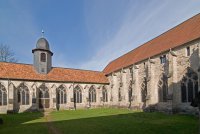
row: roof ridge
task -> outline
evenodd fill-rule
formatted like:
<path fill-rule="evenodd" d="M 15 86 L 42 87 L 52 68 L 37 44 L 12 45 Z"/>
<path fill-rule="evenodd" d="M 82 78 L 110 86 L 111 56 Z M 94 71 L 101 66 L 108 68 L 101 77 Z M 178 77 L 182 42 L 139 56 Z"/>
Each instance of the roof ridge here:
<path fill-rule="evenodd" d="M 73 68 L 61 67 L 51 67 L 54 68 L 67 69 L 75 70 L 86 71 L 95 72 L 104 73 L 101 71 L 91 70 L 81 69 Z"/>
<path fill-rule="evenodd" d="M 32 65 L 34 64 L 22 63 L 12 62 L 0 61 L 0 63 L 4 63 L 15 64 L 28 65 Z"/>
<path fill-rule="evenodd" d="M 95 73 L 91 71 L 87 71 L 83 70 L 76 71 L 73 69 L 68 69 L 55 67 L 47 74 L 40 74 L 38 73 L 34 70 L 32 65 L 23 64 L 6 62 L 0 62 L 0 68 L 2 69 L 0 72 L 0 79 L 17 80 L 37 81 L 42 81 L 61 82 L 70 82 L 89 83 L 108 84 L 109 82 L 104 73 L 103 72 Z"/>
<path fill-rule="evenodd" d="M 92 70 L 80 69 L 74 68 L 60 67 L 51 67 L 54 68 L 66 69 L 75 70 L 86 71 L 95 72 L 104 73 L 101 71 Z M 20 63 L 10 62 L 6 62 L 2 61 L 4 62 L 0 61 L 0 63 L 4 63 L 13 64 L 26 65 L 33 66 L 33 64 Z"/>

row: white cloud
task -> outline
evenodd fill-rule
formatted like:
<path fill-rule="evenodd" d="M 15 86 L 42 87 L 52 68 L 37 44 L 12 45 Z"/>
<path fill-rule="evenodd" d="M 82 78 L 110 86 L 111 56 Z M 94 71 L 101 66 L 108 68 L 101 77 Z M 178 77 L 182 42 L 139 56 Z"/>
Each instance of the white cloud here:
<path fill-rule="evenodd" d="M 145 6 L 142 6 L 143 9 L 138 10 L 138 6 L 136 8 L 132 2 L 133 5 L 128 11 L 117 31 L 114 36 L 105 42 L 99 41 L 104 44 L 102 46 L 90 60 L 81 65 L 81 68 L 88 69 L 98 70 L 102 70 L 110 61 L 122 55 L 136 47 L 158 35 L 181 22 L 186 19 L 192 16 L 200 11 L 200 2 L 190 1 L 185 0 L 183 1 L 161 1 L 152 1 Z M 136 12 L 135 8 L 139 11 Z M 194 8 L 196 10 L 190 10 Z"/>
<path fill-rule="evenodd" d="M 153 0 L 148 2 L 145 0 L 136 1 L 132 0 L 128 1 L 114 0 L 107 1 L 107 0 L 98 1 L 91 1 L 90 3 L 91 8 L 86 7 L 87 11 L 85 13 L 85 21 L 87 29 L 86 34 L 90 35 L 90 43 L 91 49 L 87 52 L 93 51 L 94 55 L 87 61 L 80 65 L 80 64 L 75 65 L 71 63 L 67 63 L 66 60 L 65 55 L 57 53 L 53 60 L 54 65 L 64 67 L 70 67 L 97 70 L 101 70 L 111 61 L 131 50 L 136 47 L 158 35 L 188 18 L 200 12 L 200 1 L 192 0 L 165 0 L 167 1 Z M 41 28 L 35 19 L 40 19 L 35 17 L 32 11 L 30 2 L 20 3 L 19 1 L 11 0 L 8 5 L 0 7 L 0 18 L 0 36 L 3 40 L 3 43 L 9 44 L 14 50 L 18 56 L 19 60 L 28 63 L 32 62 L 32 56 L 31 49 L 35 47 L 36 41 L 40 33 Z M 116 2 L 121 2 L 119 3 L 115 5 Z M 110 6 L 114 4 L 114 7 Z"/>

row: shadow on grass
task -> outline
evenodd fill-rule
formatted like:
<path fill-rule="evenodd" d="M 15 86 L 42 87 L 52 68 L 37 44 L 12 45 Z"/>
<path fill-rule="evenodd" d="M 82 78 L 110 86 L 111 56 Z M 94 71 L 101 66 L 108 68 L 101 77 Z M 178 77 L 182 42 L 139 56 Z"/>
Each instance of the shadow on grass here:
<path fill-rule="evenodd" d="M 0 134 L 37 134 L 35 133 L 42 134 L 48 134 L 48 130 L 46 126 L 45 125 L 44 120 L 43 118 L 44 114 L 39 112 L 28 112 L 26 113 L 6 114 L 0 115 L 0 118 L 2 118 L 4 122 L 3 121 L 3 125 L 0 125 Z M 32 122 L 32 123 L 36 122 L 38 123 L 28 125 L 24 124 L 27 122 Z"/>
<path fill-rule="evenodd" d="M 171 116 L 158 113 L 132 113 L 128 114 L 124 114 L 107 116 L 78 119 L 62 121 L 59 121 L 53 122 L 55 126 L 59 129 L 64 133 L 79 134 L 112 134 L 145 134 L 143 133 L 152 134 L 158 134 L 162 133 L 163 134 L 196 134 L 198 131 L 198 121 L 199 120 L 194 117 L 190 116 Z"/>
<path fill-rule="evenodd" d="M 143 133 L 152 134 L 192 134 L 196 134 L 198 131 L 198 118 L 193 116 L 177 115 L 167 115 L 159 113 L 150 113 L 136 112 L 138 113 L 133 113 L 114 115 L 96 117 L 92 117 L 76 119 L 68 119 L 63 117 L 63 119 L 58 121 L 53 121 L 58 115 L 55 116 L 52 112 L 52 124 L 58 129 L 64 134 L 134 134 L 145 134 Z M 5 125 L 0 125 L 0 133 L 3 134 L 13 134 L 11 133 L 20 134 L 46 134 L 50 133 L 44 119 L 42 113 L 22 113 L 24 114 L 5 115 L 1 115 L 5 121 Z"/>

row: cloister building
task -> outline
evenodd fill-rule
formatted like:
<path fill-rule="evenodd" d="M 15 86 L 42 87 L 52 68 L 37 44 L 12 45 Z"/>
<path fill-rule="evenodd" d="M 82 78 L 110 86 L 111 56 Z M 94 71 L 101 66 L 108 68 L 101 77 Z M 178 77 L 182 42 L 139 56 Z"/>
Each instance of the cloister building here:
<path fill-rule="evenodd" d="M 41 38 L 37 41 L 36 46 L 32 51 L 34 59 L 33 64 L 24 64 L 0 62 L 0 113 L 30 111 L 55 109 L 53 110 L 104 107 L 121 107 L 125 108 L 162 111 L 171 113 L 178 112 L 183 112 L 192 114 L 197 113 L 197 109 L 190 106 L 191 102 L 200 90 L 200 14 L 198 14 L 193 17 L 133 50 L 110 62 L 102 72 L 67 68 L 52 67 L 52 60 L 53 52 L 51 52 L 49 44 L 45 38 Z"/>

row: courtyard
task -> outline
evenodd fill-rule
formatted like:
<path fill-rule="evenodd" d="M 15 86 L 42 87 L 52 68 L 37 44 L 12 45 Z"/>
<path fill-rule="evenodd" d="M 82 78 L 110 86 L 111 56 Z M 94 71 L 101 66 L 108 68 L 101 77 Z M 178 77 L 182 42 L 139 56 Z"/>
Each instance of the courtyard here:
<path fill-rule="evenodd" d="M 196 134 L 198 131 L 198 118 L 194 116 L 188 115 L 169 115 L 161 113 L 146 113 L 139 111 L 134 111 L 126 109 L 97 108 L 99 109 L 80 110 L 76 110 L 56 111 L 42 113 L 38 112 L 14 114 L 4 114 L 0 115 L 0 118 L 3 118 L 4 124 L 0 126 L 0 134 L 37 134 L 35 133 L 42 134 L 133 134 L 145 134 L 143 133 L 152 134 Z"/>

